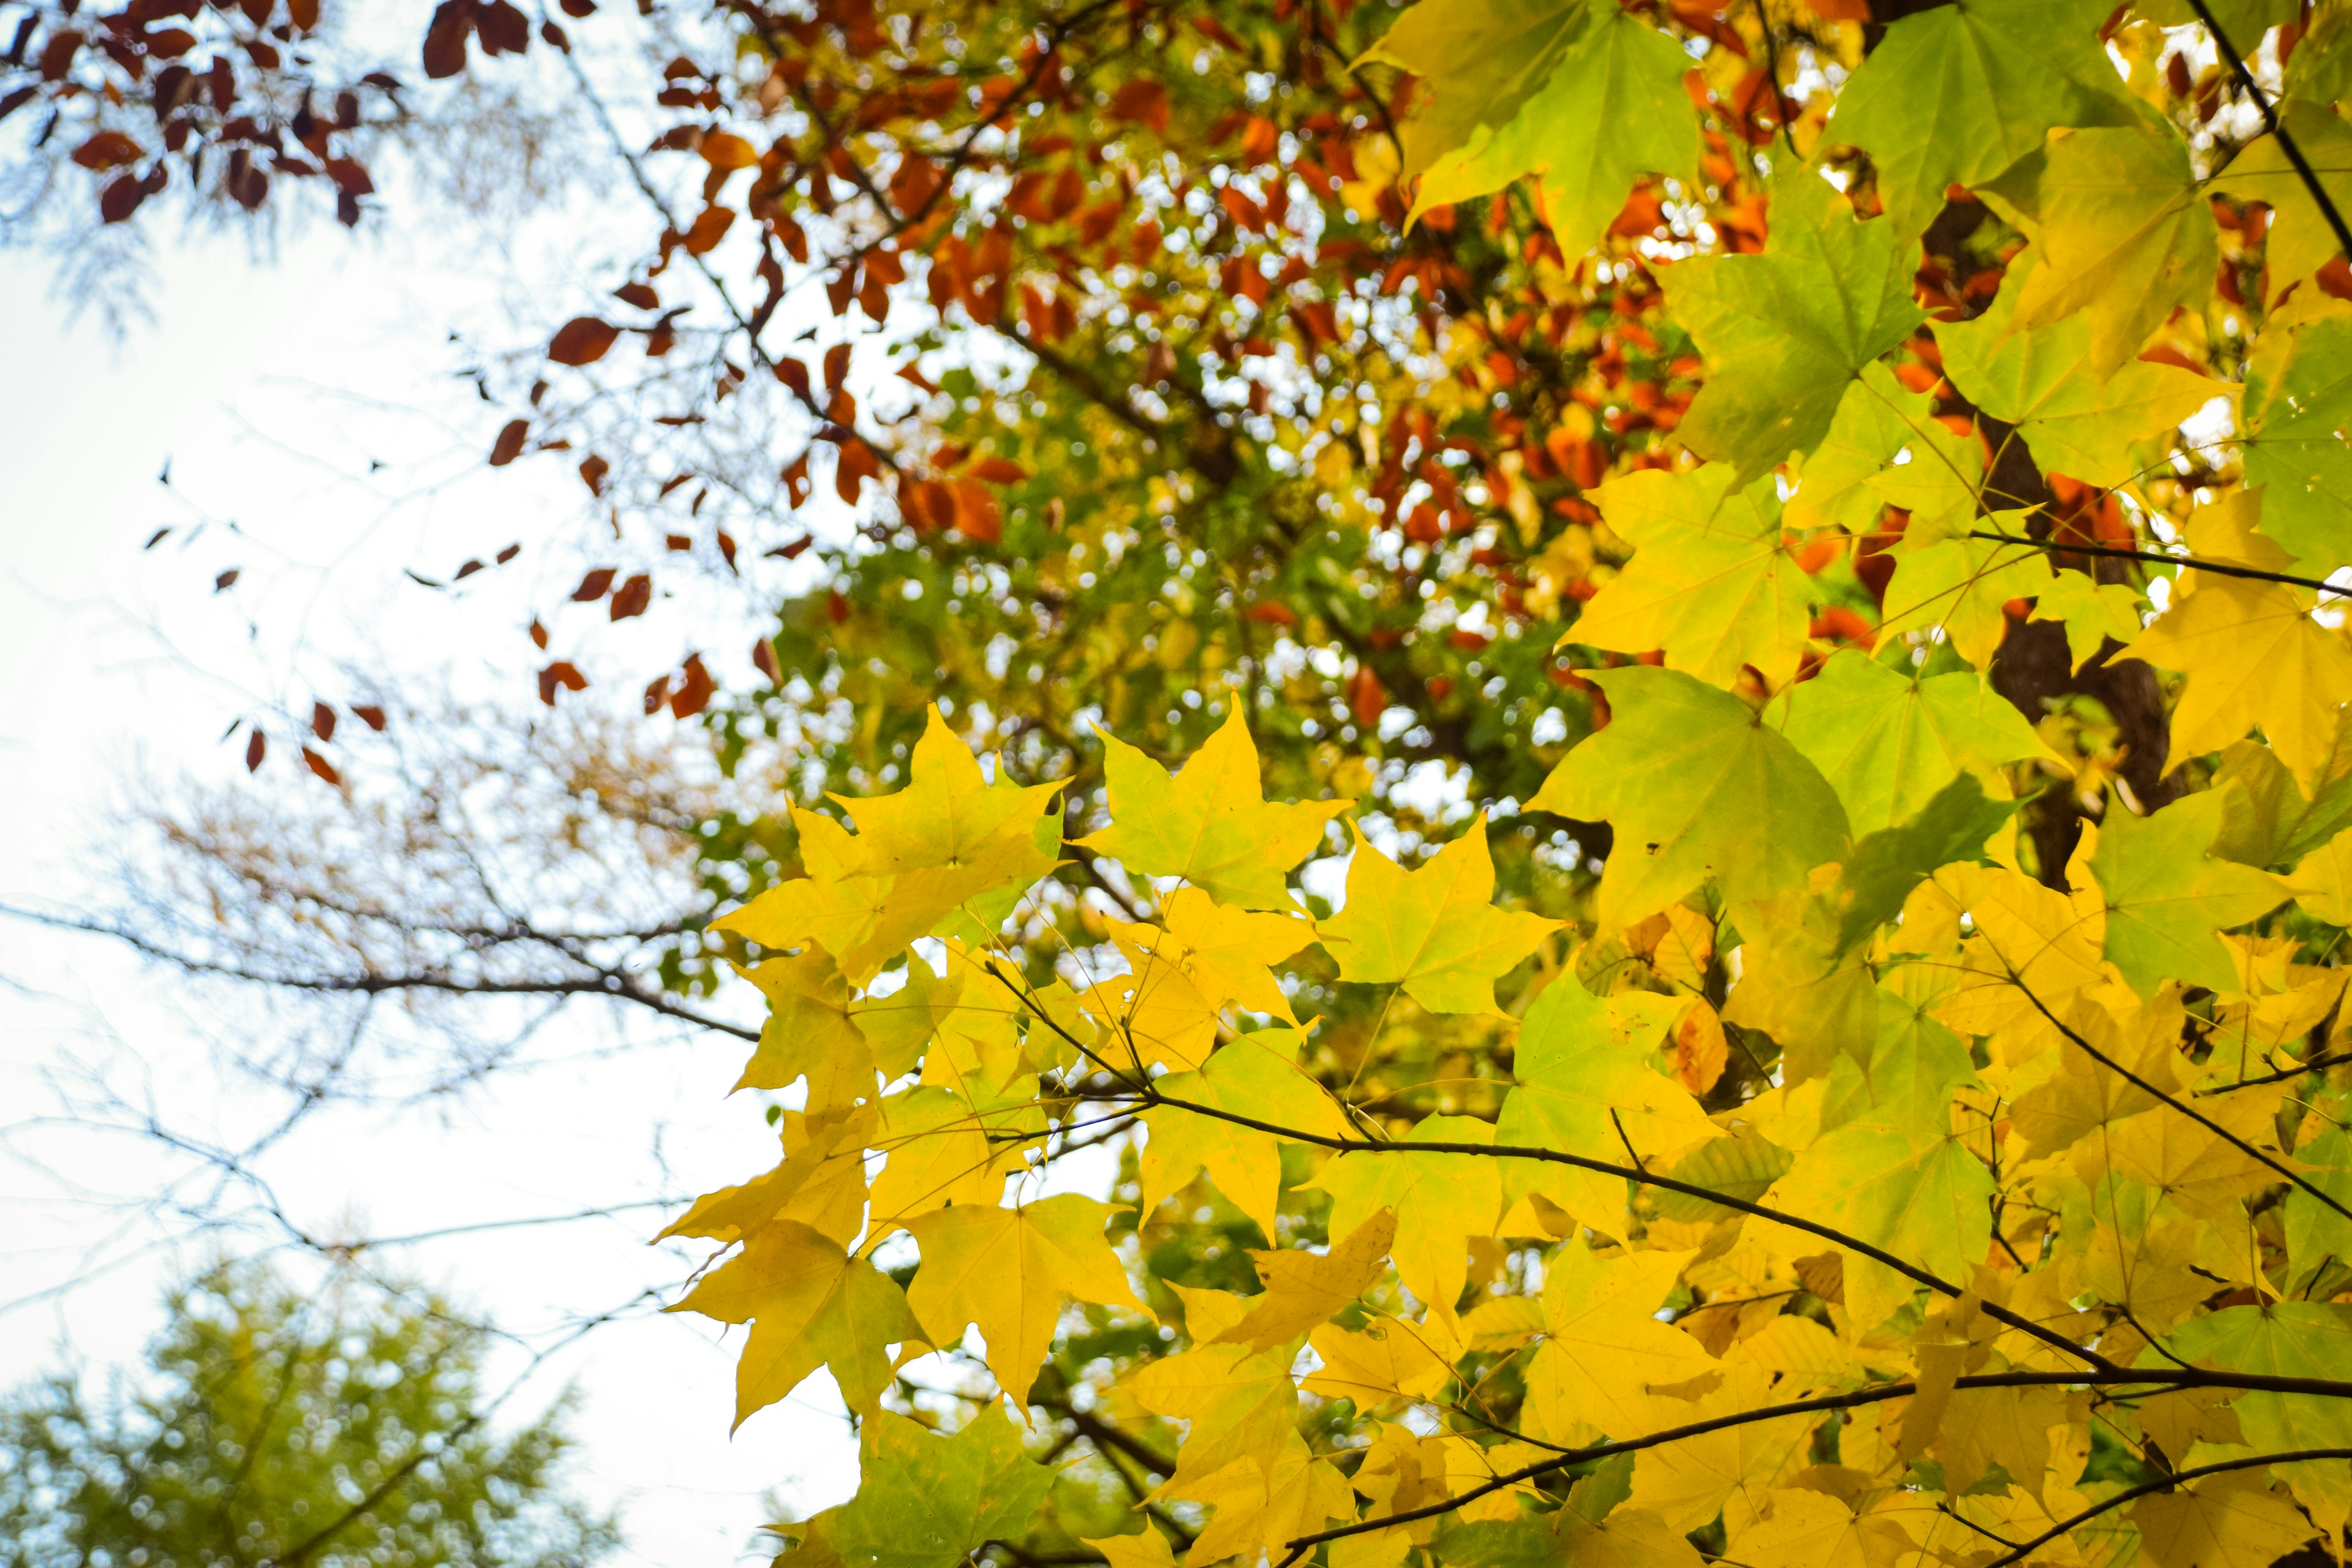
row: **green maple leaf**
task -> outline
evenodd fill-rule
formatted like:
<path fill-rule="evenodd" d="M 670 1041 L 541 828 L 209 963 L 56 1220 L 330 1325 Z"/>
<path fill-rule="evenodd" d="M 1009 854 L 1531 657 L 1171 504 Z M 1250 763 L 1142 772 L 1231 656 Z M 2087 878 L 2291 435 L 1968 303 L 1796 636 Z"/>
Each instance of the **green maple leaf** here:
<path fill-rule="evenodd" d="M 1432 1013 L 1493 1013 L 1493 983 L 1531 953 L 1561 922 L 1493 908 L 1494 875 L 1483 812 L 1464 833 L 1422 867 L 1407 871 L 1367 842 L 1358 829 L 1343 910 L 1320 925 L 1323 943 L 1339 959 L 1341 980 L 1369 984 L 1394 983 Z"/>
<path fill-rule="evenodd" d="M 1843 804 L 1811 763 L 1745 702 L 1677 671 L 1637 667 L 1591 673 L 1609 697 L 1614 717 L 1608 727 L 1573 749 L 1528 805 L 1578 820 L 1608 820 L 1616 835 L 1598 890 L 1601 929 L 1616 931 L 1675 903 L 1713 877 L 1726 901 L 1743 901 L 1803 887 L 1813 867 L 1843 857 L 1848 826 Z"/>
<path fill-rule="evenodd" d="M 2239 988 L 2235 969 L 2215 932 L 2254 919 L 2284 900 L 2289 893 L 2274 878 L 2252 868 L 2207 856 L 2219 831 L 2226 804 L 2221 793 L 2209 791 L 2185 797 L 2146 818 L 2114 810 L 2102 824 L 2090 866 L 2107 907 L 2105 954 L 2143 996 L 2151 995 L 2167 978 L 2221 991 Z"/>
<path fill-rule="evenodd" d="M 2052 585 L 2053 575 L 2046 552 L 2031 545 L 2014 545 L 1956 537 L 1902 554 L 1896 574 L 1887 587 L 1879 635 L 1883 639 L 1907 631 L 1940 626 L 1959 656 L 1979 669 L 1986 668 L 2006 633 L 2006 603 L 2014 598 L 2033 598 Z M 1993 531 L 2021 534 L 2027 513 L 1998 512 L 1986 521 Z"/>
<path fill-rule="evenodd" d="M 953 1568 L 989 1540 L 1018 1539 L 1041 1507 L 1056 1472 L 1024 1457 L 1020 1434 L 999 1404 L 992 1403 L 950 1437 L 940 1437 L 908 1417 L 886 1411 L 866 1425 L 861 1444 L 861 1486 L 856 1498 L 800 1527 L 829 1548 L 845 1568 Z"/>
<path fill-rule="evenodd" d="M 1896 19 L 1839 96 L 1824 136 L 1870 150 L 1888 218 L 1906 237 L 1918 235 L 1943 206 L 1948 186 L 1981 184 L 2040 148 L 2053 126 L 2128 125 L 2141 118 L 2099 45 L 2098 29 L 2109 8 L 2092 0 L 1964 0 Z"/>
<path fill-rule="evenodd" d="M 1635 654 L 1664 650 L 1668 667 L 1686 670 L 1711 684 L 1728 685 L 1749 665 L 1777 686 L 1795 673 L 1809 635 L 1813 583 L 1790 553 L 1769 480 L 1728 495 L 1729 467 L 1711 465 L 1689 471 L 1645 469 L 1612 480 L 1592 492 L 1610 528 L 1637 549 L 1633 560 L 1584 606 L 1567 639 L 1596 647 Z"/>
<path fill-rule="evenodd" d="M 2176 132 L 2143 126 L 2053 131 L 2041 158 L 2025 160 L 1988 188 L 2034 241 L 2038 262 L 2018 295 L 2012 324 L 2021 331 L 2045 328 L 2079 312 L 2088 320 L 2088 368 L 2105 377 L 2130 362 L 2175 306 L 2200 302 L 2210 292 L 2219 261 L 2218 226 L 2190 163 L 2188 147 Z"/>
<path fill-rule="evenodd" d="M 1663 173 L 1693 186 L 1702 142 L 1683 79 L 1692 60 L 1674 40 L 1611 0 L 1586 0 L 1576 7 L 1559 57 L 1543 83 L 1504 121 L 1489 110 L 1462 145 L 1436 158 L 1421 176 L 1412 214 L 1496 191 L 1528 174 L 1540 176 L 1543 215 L 1564 255 L 1572 260 L 1588 252 L 1622 207 L 1633 181 L 1644 173 Z M 1440 97 L 1476 90 L 1456 76 L 1432 83 Z M 1444 8 L 1424 4 L 1409 16 Z"/>
<path fill-rule="evenodd" d="M 2334 1303 L 2287 1300 L 2218 1310 L 2181 1324 L 2168 1339 L 2171 1352 L 2184 1360 L 2250 1374 L 2338 1379 L 2352 1358 L 2352 1310 Z M 2284 1451 L 2305 1448 L 2352 1447 L 2352 1403 L 2339 1398 L 2253 1391 L 2237 1394 L 2231 1403 L 2246 1442 L 2259 1450 Z M 2340 1509 L 2347 1499 L 2342 1462 L 2280 1467 L 2281 1472 L 2299 1492 L 2314 1484 Z"/>
<path fill-rule="evenodd" d="M 1480 129 L 1505 126 L 1543 85 L 1587 26 L 1588 0 L 1430 0 L 1410 8 L 1357 63 L 1381 61 L 1411 72 L 1425 83 L 1422 101 L 1402 128 L 1402 180 L 1410 181 L 1470 140 Z"/>
<path fill-rule="evenodd" d="M 2333 300 L 2305 302 L 2301 296 L 2273 317 L 2262 334 L 2248 363 L 2243 406 L 2247 432 L 2243 458 L 2246 487 L 2263 489 L 2261 531 L 2288 551 L 2309 574 L 2324 574 L 2352 557 L 2352 449 L 2340 433 L 2352 425 L 2352 311 Z"/>
<path fill-rule="evenodd" d="M 2059 622 L 2065 628 L 2071 658 L 2077 669 L 2098 653 L 2109 638 L 2126 646 L 2146 628 L 2141 613 L 2145 595 L 2126 584 L 2100 583 L 2086 574 L 2064 567 L 2055 573 L 2053 585 L 2039 589 L 2030 620 Z"/>
<path fill-rule="evenodd" d="M 1930 419 L 1933 398 L 1906 390 L 1884 363 L 1874 362 L 1845 390 L 1826 436 L 1801 465 L 1799 488 L 1787 502 L 1784 516 L 1790 527 L 1805 530 L 1834 526 L 1857 534 L 1871 531 L 1885 501 L 1874 482 L 1901 448 L 1916 439 Z"/>
<path fill-rule="evenodd" d="M 1246 909 L 1290 909 L 1284 876 L 1319 844 L 1326 822 L 1348 809 L 1349 801 L 1265 804 L 1257 752 L 1237 705 L 1210 741 L 1174 775 L 1116 737 L 1103 733 L 1111 825 L 1079 843 L 1120 862 L 1131 872 L 1182 878 L 1221 901 Z"/>
<path fill-rule="evenodd" d="M 1965 770 L 1990 779 L 2003 764 L 2049 751 L 2020 712 L 1975 672 L 1955 671 L 1923 679 L 1901 673 L 1863 653 L 1850 650 L 1832 655 L 1812 679 L 1790 688 L 1773 705 L 1782 710 L 1782 733 L 1829 780 L 1845 806 L 1849 826 L 1857 834 L 1871 834 L 1912 817 Z"/>
<path fill-rule="evenodd" d="M 2016 811 L 2016 803 L 1988 800 L 1974 773 L 1959 772 L 1904 824 L 1870 832 L 1860 839 L 1842 872 L 1838 952 L 1847 952 L 1899 913 L 1912 889 L 1940 867 L 1958 860 L 1978 858 L 1986 841 Z"/>
<path fill-rule="evenodd" d="M 2128 483 L 2146 467 L 2134 457 L 2134 448 L 2170 429 L 2217 396 L 2231 395 L 2232 387 L 2177 366 L 2134 360 L 2105 377 L 2082 374 L 2091 348 L 2092 327 L 2087 315 L 2074 315 L 2035 331 L 2012 331 L 2019 295 L 2033 273 L 2031 250 L 2012 265 L 1994 302 L 1983 314 L 1966 322 L 1939 324 L 1935 331 L 1948 378 L 1982 412 L 2013 426 L 2041 468 L 2107 488 Z"/>
<path fill-rule="evenodd" d="M 1735 484 L 1750 483 L 1799 451 L 1811 452 L 1826 436 L 1849 385 L 1865 366 L 1901 342 L 1925 317 L 1911 295 L 1915 249 L 1890 222 L 1854 222 L 1850 203 L 1813 172 L 1799 169 L 1775 183 L 1769 240 L 1763 254 L 1692 259 L 1664 274 L 1669 305 L 1707 360 L 1709 376 L 1676 432 L 1693 452 L 1733 465 Z"/>
<path fill-rule="evenodd" d="M 2042 146 L 2042 136 L 2057 124 L 2131 124 L 2140 118 L 2098 45 L 2098 26 L 2108 11 L 2095 0 L 1967 0 L 1895 20 L 1838 97 L 1825 136 L 1869 150 L 1887 216 L 1906 235 L 1917 235 L 1941 209 L 1947 185 L 1979 185 Z"/>
<path fill-rule="evenodd" d="M 1467 1282 L 1465 1237 L 1491 1235 L 1501 1211 L 1502 1184 L 1496 1161 L 1487 1156 L 1462 1153 L 1398 1155 L 1386 1152 L 1349 1152 L 1324 1167 L 1307 1185 L 1333 1195 L 1328 1228 L 1335 1235 L 1349 1234 L 1385 1208 L 1398 1216 L 1391 1252 L 1401 1281 L 1433 1310 L 1449 1318 Z M 1435 1114 L 1418 1122 L 1405 1141 L 1492 1144 L 1494 1127 L 1473 1118 Z"/>
<path fill-rule="evenodd" d="M 1569 973 L 1562 973 L 1537 998 L 1523 1022 L 1514 1058 L 1515 1087 L 1504 1104 L 1495 1132 L 1498 1143 L 1549 1148 L 1628 1164 L 1720 1136 L 1689 1090 L 1647 1065 L 1644 1051 L 1612 1040 L 1607 1008 Z M 1515 1199 L 1529 1190 L 1541 1192 L 1588 1226 L 1615 1237 L 1624 1234 L 1625 1179 L 1564 1166 L 1537 1165 L 1512 1169 Z"/>

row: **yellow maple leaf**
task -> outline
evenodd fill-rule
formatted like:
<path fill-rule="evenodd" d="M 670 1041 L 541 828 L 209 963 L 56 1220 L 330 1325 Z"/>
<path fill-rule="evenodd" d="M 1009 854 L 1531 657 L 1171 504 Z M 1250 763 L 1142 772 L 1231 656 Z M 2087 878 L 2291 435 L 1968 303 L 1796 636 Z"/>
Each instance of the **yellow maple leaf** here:
<path fill-rule="evenodd" d="M 2340 637 L 2313 620 L 2303 593 L 2284 584 L 2194 572 L 2185 574 L 2170 607 L 2120 654 L 2184 673 L 2189 679 L 2171 719 L 2171 746 L 2165 768 L 2227 746 L 2258 726 L 2280 758 L 2308 789 L 2334 753 L 2338 710 L 2352 694 L 2352 654 Z"/>
<path fill-rule="evenodd" d="M 1563 1247 L 1550 1262 L 1543 1289 L 1547 1335 L 1527 1372 L 1529 1403 L 1540 1433 L 1558 1435 L 1584 1421 L 1616 1437 L 1639 1435 L 1653 1418 L 1652 1388 L 1680 1384 L 1721 1370 L 1722 1364 L 1685 1331 L 1659 1321 L 1655 1315 L 1694 1252 L 1625 1251 L 1604 1259 L 1578 1241 Z"/>
<path fill-rule="evenodd" d="M 1434 1394 L 1453 1373 L 1452 1365 L 1417 1324 L 1399 1320 L 1380 1320 L 1361 1331 L 1350 1331 L 1331 1323 L 1312 1330 L 1307 1341 L 1323 1364 L 1300 1383 L 1301 1391 L 1351 1400 L 1363 1411 L 1378 1410 L 1395 1399 L 1423 1400 Z"/>
<path fill-rule="evenodd" d="M 2255 1469 L 2213 1475 L 2168 1493 L 2146 1496 L 2132 1505 L 2128 1518 L 2140 1529 L 2143 1550 L 2155 1568 L 2265 1568 L 2294 1552 L 2318 1532 L 2313 1525 Z"/>
<path fill-rule="evenodd" d="M 986 1362 L 1002 1392 L 1022 1403 L 1051 1346 L 1065 1298 L 1149 1311 L 1133 1294 L 1124 1268 L 1101 1234 L 1111 1205 L 1066 1193 L 1014 1209 L 964 1204 L 917 1216 L 906 1226 L 920 1249 L 922 1263 L 908 1293 L 908 1302 L 933 1344 L 953 1345 L 967 1324 L 978 1327 L 987 1347 Z"/>
<path fill-rule="evenodd" d="M 1079 843 L 1118 861 L 1135 874 L 1182 878 L 1221 901 L 1259 910 L 1291 907 L 1284 876 L 1320 843 L 1325 824 L 1349 808 L 1349 800 L 1273 805 L 1264 802 L 1257 752 L 1237 705 L 1213 736 L 1173 775 L 1130 745 L 1103 732 L 1111 825 Z"/>
<path fill-rule="evenodd" d="M 1265 1351 L 1287 1342 L 1312 1326 L 1325 1321 L 1355 1300 L 1381 1272 L 1397 1227 L 1394 1212 L 1382 1208 L 1320 1254 L 1301 1249 L 1253 1250 L 1250 1254 L 1265 1289 L 1244 1318 L 1215 1337 Z"/>
<path fill-rule="evenodd" d="M 736 971 L 760 988 L 771 1008 L 759 1042 L 734 1088 L 785 1089 L 806 1074 L 810 1079 L 806 1105 L 814 1110 L 870 1096 L 875 1089 L 875 1067 L 871 1048 L 851 1012 L 849 988 L 829 952 L 814 946 L 796 955 L 771 959 Z"/>
<path fill-rule="evenodd" d="M 866 1260 L 848 1255 L 842 1245 L 795 1221 L 773 1221 L 751 1237 L 742 1253 L 706 1277 L 688 1297 L 670 1310 L 693 1311 L 727 1322 L 753 1324 L 739 1365 L 736 1426 L 756 1410 L 786 1397 L 820 1365 L 830 1366 L 850 1408 L 871 1415 L 892 1378 L 887 1344 L 927 1339 L 899 1287 Z"/>
<path fill-rule="evenodd" d="M 1563 922 L 1493 907 L 1494 876 L 1483 812 L 1465 831 L 1420 868 L 1408 871 L 1367 842 L 1358 828 L 1344 909 L 1322 924 L 1322 941 L 1339 961 L 1341 980 L 1364 984 L 1396 984 L 1431 1012 L 1492 1014 L 1494 982 L 1522 961 Z"/>
<path fill-rule="evenodd" d="M 1198 1568 L 1238 1554 L 1253 1558 L 1261 1552 L 1278 1561 L 1288 1541 L 1323 1530 L 1335 1519 L 1354 1518 L 1353 1492 L 1345 1478 L 1328 1461 L 1312 1457 L 1296 1433 L 1270 1466 L 1251 1458 L 1240 1459 L 1188 1485 L 1183 1499 L 1213 1508 L 1214 1515 L 1185 1555 L 1185 1568 Z"/>

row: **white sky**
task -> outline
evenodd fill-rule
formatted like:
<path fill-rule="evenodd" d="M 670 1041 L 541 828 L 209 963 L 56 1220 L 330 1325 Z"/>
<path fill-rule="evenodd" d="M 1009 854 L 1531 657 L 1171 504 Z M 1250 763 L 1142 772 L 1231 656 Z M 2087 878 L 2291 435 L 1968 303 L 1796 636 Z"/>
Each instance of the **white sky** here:
<path fill-rule="evenodd" d="M 466 606 L 404 584 L 403 564 L 445 574 L 462 558 L 578 526 L 577 479 L 551 460 L 490 474 L 478 460 L 501 416 L 451 380 L 446 327 L 489 300 L 484 279 L 443 272 L 324 229 L 263 268 L 226 242 L 173 253 L 156 280 L 155 322 L 119 343 L 47 302 L 47 271 L 37 259 L 0 252 L 0 292 L 16 301 L 0 390 L 0 902 L 72 901 L 83 847 L 124 777 L 240 774 L 242 741 L 220 742 L 228 721 L 259 702 L 309 702 L 310 686 L 345 658 L 446 675 L 461 690 L 496 687 L 529 701 L 525 605 L 561 596 L 525 557 Z M 155 1163 L 140 1147 L 66 1129 L 26 1129 L 53 1104 L 45 1072 L 102 1060 L 147 1071 L 173 1118 L 194 1128 L 244 1126 L 259 1110 L 249 1089 L 215 1070 L 206 1040 L 252 1021 L 195 1016 L 174 980 L 104 942 L 0 921 L 0 1383 L 13 1384 L 67 1354 L 93 1368 L 130 1360 L 158 1324 L 157 1291 L 176 1264 L 152 1226 L 121 1233 L 77 1189 L 139 1195 Z M 753 1104 L 723 1100 L 743 1047 L 722 1038 L 666 1045 L 504 1086 L 428 1116 L 324 1118 L 269 1154 L 265 1172 L 301 1223 L 384 1236 L 718 1187 L 765 1168 L 775 1150 Z M 631 1563 L 723 1563 L 746 1554 L 768 1490 L 798 1514 L 844 1498 L 856 1485 L 855 1451 L 824 1377 L 730 1439 L 733 1353 L 701 1319 L 665 1317 L 603 1329 L 549 1367 L 520 1402 L 532 1408 L 569 1380 L 581 1391 L 579 1489 L 624 1510 Z M 395 1262 L 513 1329 L 529 1331 L 676 1279 L 676 1259 L 644 1244 L 656 1223 L 639 1212 L 608 1221 L 483 1234 L 415 1247 Z M 612 1021 L 583 1008 L 564 1016 L 584 1047 L 614 1037 Z M 215 596 L 210 579 L 229 565 L 246 570 L 237 589 Z M 152 553 L 139 546 L 165 522 L 180 531 Z M 58 1294 L 94 1260 L 117 1266 Z M 215 519 L 192 545 L 182 541 L 199 515 Z M 631 637 L 676 637 L 640 621 Z"/>

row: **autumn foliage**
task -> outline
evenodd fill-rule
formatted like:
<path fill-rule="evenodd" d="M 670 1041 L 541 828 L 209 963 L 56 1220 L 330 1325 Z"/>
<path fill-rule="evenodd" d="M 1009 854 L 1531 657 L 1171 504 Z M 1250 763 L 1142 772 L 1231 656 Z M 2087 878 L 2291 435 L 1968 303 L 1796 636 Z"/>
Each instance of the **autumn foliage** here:
<path fill-rule="evenodd" d="M 726 6 L 732 55 L 671 59 L 655 98 L 674 118 L 630 167 L 688 173 L 614 303 L 556 326 L 488 455 L 494 466 L 562 457 L 643 559 L 589 568 L 572 599 L 609 623 L 649 613 L 673 557 L 822 562 L 753 655 L 653 675 L 644 710 L 785 738 L 824 779 L 749 833 L 712 832 L 717 905 L 664 984 L 711 986 L 723 953 L 768 1003 L 740 1089 L 767 1100 L 781 1163 L 696 1203 L 668 1232 L 714 1244 L 681 1309 L 744 1326 L 739 1421 L 827 1374 L 860 1423 L 861 1491 L 787 1533 L 795 1563 L 1448 1564 L 2253 1568 L 2341 1547 L 2352 1500 L 2352 1161 L 2341 1014 L 2352 906 L 2352 668 L 2336 577 L 2352 561 L 2350 11 L 2284 0 L 2035 0 L 1089 5 Z M 193 136 L 250 142 L 195 96 L 160 114 L 163 153 L 61 89 L 84 57 L 50 32 L 35 95 L 91 118 L 75 153 L 123 217 Z M 673 434 L 761 398 L 798 432 L 751 489 L 612 411 L 623 384 L 677 393 Z M 534 46 L 506 6 L 446 5 L 425 45 L 430 76 Z M 541 700 L 571 701 L 590 680 L 537 622 Z M 823 350 L 769 331 L 799 289 L 838 331 Z M 331 179 L 341 111 L 301 143 Z M 827 493 L 856 531 L 818 540 Z"/>

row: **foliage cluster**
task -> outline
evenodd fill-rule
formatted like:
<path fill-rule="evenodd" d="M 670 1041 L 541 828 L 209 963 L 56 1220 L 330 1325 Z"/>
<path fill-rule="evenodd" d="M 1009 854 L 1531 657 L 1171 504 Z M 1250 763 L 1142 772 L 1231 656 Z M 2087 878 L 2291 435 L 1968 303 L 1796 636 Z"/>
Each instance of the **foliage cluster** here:
<path fill-rule="evenodd" d="M 740 907 L 659 934 L 665 983 L 705 990 L 737 959 L 772 1011 L 740 1087 L 772 1094 L 783 1159 L 671 1227 L 727 1249 L 681 1305 L 745 1324 L 741 1415 L 826 1370 L 862 1420 L 864 1489 L 795 1533 L 805 1564 L 1010 1563 L 1662 1563 L 2252 1568 L 2341 1538 L 2352 1502 L 2352 1172 L 2339 1017 L 2352 909 L 2352 667 L 2334 576 L 2352 560 L 2347 8 L 2260 0 L 1637 3 L 1596 0 L 891 5 L 728 6 L 661 71 L 668 122 L 628 158 L 661 228 L 612 307 L 556 330 L 490 459 L 572 461 L 634 557 L 596 565 L 573 598 L 614 622 L 648 612 L 670 570 L 821 561 L 735 688 L 694 658 L 646 688 L 645 708 L 709 722 L 723 763 L 776 740 L 788 806 L 707 825 L 710 901 Z M 218 98 L 167 91 L 137 53 L 178 22 L 142 14 L 99 56 L 37 17 L 41 76 L 21 87 L 121 189 L 215 142 L 267 142 Z M 452 0 L 426 41 L 430 75 L 531 44 L 507 7 Z M 836 342 L 773 341 L 801 284 L 824 291 Z M 861 316 L 909 392 L 853 382 Z M 538 622 L 548 703 L 588 679 Z M 816 486 L 856 513 L 854 535 L 811 531 Z M 315 160 L 357 128 L 311 112 Z"/>

